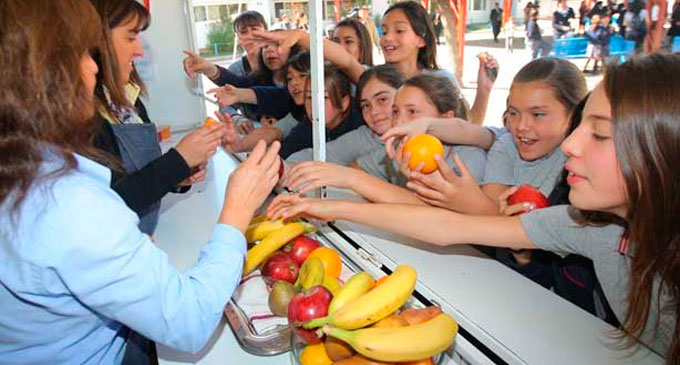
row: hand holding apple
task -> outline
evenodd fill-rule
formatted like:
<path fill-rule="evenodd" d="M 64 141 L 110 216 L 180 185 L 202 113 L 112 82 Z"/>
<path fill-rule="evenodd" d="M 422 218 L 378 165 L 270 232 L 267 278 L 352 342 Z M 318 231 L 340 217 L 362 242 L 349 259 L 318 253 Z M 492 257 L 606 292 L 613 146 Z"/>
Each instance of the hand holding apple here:
<path fill-rule="evenodd" d="M 517 215 L 529 212 L 530 211 L 547 207 L 550 205 L 548 199 L 537 189 L 528 184 L 524 184 L 519 187 L 510 189 L 500 196 L 501 207 L 501 211 L 509 215 Z"/>

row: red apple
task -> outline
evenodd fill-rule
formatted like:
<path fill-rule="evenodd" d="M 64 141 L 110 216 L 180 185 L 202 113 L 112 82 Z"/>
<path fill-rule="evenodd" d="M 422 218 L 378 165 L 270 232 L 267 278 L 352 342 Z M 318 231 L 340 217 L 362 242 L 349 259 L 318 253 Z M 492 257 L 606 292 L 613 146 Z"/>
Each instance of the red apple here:
<path fill-rule="evenodd" d="M 514 205 L 520 203 L 529 203 L 533 205 L 533 209 L 539 209 L 544 208 L 549 206 L 549 202 L 547 198 L 537 189 L 527 184 L 522 184 L 517 191 L 508 197 L 507 201 L 508 205 Z M 526 210 L 517 214 L 522 214 L 527 212 L 530 210 Z"/>
<path fill-rule="evenodd" d="M 276 252 L 271 256 L 263 266 L 261 272 L 266 283 L 271 286 L 276 281 L 285 281 L 292 284 L 296 281 L 299 271 L 299 267 L 290 255 L 283 252 Z"/>
<path fill-rule="evenodd" d="M 300 235 L 295 238 L 283 248 L 283 251 L 291 255 L 292 259 L 300 266 L 302 265 L 312 251 L 320 246 L 319 241 L 309 237 L 302 235 Z"/>
<path fill-rule="evenodd" d="M 320 338 L 316 335 L 316 330 L 308 330 L 295 325 L 300 324 L 317 318 L 324 317 L 328 314 L 328 308 L 333 296 L 331 292 L 321 285 L 310 288 L 308 291 L 296 294 L 290 302 L 288 308 L 288 318 L 289 326 L 308 344 L 316 344 L 321 342 Z"/>

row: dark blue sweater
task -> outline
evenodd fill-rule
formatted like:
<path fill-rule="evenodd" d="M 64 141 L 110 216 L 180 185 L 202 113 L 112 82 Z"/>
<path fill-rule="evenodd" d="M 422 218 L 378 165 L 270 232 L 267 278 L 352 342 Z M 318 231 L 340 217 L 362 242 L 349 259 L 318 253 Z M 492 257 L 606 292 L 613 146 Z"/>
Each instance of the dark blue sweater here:
<path fill-rule="evenodd" d="M 280 152 L 280 156 L 285 160 L 289 156 L 294 153 L 303 149 L 310 148 L 313 146 L 313 127 L 310 120 L 307 118 L 298 124 L 291 132 L 288 137 L 283 140 Z M 345 120 L 338 126 L 332 130 L 326 129 L 326 142 L 331 141 L 359 127 L 364 124 L 360 112 L 353 106 L 351 106 L 349 114 Z"/>

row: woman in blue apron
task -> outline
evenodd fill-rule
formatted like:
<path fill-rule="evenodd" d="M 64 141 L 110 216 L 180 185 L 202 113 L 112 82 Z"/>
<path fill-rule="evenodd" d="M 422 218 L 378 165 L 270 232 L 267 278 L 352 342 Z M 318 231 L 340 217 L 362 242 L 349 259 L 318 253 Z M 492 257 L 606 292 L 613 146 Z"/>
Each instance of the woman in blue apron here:
<path fill-rule="evenodd" d="M 138 214 L 140 221 L 139 227 L 145 233 L 152 235 L 157 224 L 161 198 L 169 192 L 185 192 L 191 184 L 202 180 L 205 175 L 205 164 L 219 145 L 224 132 L 220 125 L 202 128 L 184 137 L 177 146 L 162 155 L 155 126 L 150 120 L 140 98 L 145 92 L 144 86 L 133 65 L 133 61 L 143 55 L 143 48 L 137 35 L 150 25 L 150 14 L 145 8 L 134 0 L 91 0 L 102 20 L 102 29 L 105 45 L 96 57 L 100 68 L 96 93 L 100 107 L 98 115 L 100 129 L 94 141 L 95 146 L 119 158 L 121 163 L 121 171 L 114 171 L 111 186 L 119 194 L 130 208 Z"/>

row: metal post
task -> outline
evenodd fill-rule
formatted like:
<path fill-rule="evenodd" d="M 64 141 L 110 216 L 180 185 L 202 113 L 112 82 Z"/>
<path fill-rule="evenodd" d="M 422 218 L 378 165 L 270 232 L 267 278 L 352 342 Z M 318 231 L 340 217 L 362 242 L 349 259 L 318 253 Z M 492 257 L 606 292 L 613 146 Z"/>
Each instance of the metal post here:
<path fill-rule="evenodd" d="M 312 113 L 313 137 L 313 152 L 314 160 L 319 161 L 326 161 L 326 143 L 325 110 L 324 63 L 323 50 L 323 15 L 322 11 L 323 7 L 321 1 L 309 1 L 310 21 L 310 37 L 311 69 Z M 317 189 L 314 195 L 317 197 L 325 197 L 324 189 Z"/>
<path fill-rule="evenodd" d="M 238 34 L 237 31 L 234 37 L 234 43 L 232 55 L 232 62 L 236 59 L 237 55 L 238 38 Z M 238 4 L 238 8 L 237 12 L 239 15 L 242 11 L 242 2 L 239 0 Z"/>
<path fill-rule="evenodd" d="M 326 138 L 324 100 L 325 91 L 324 84 L 324 63 L 323 50 L 322 23 L 323 17 L 321 4 L 317 1 L 309 1 L 310 14 L 311 64 L 311 72 L 312 112 L 314 160 L 325 161 L 326 157 L 326 148 L 325 144 Z"/>

